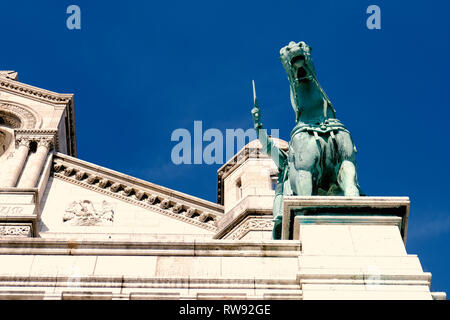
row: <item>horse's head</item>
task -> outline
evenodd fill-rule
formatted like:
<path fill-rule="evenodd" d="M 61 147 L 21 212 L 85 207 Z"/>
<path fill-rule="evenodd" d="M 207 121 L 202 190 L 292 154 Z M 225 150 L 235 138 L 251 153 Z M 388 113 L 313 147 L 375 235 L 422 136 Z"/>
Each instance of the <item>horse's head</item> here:
<path fill-rule="evenodd" d="M 304 42 L 294 43 L 296 42 L 290 42 L 287 46 L 283 47 L 280 51 L 280 58 L 288 76 L 291 85 L 301 85 L 302 83 L 306 83 L 312 80 L 315 76 L 315 70 L 312 59 L 311 54 L 312 48 Z"/>
<path fill-rule="evenodd" d="M 280 50 L 280 59 L 287 74 L 290 85 L 290 93 L 292 106 L 296 115 L 296 121 L 298 121 L 302 112 L 309 110 L 303 116 L 305 122 L 308 118 L 327 117 L 334 117 L 334 111 L 329 100 L 320 86 L 316 78 L 316 73 L 311 54 L 312 48 L 302 41 L 297 43 L 291 42 Z M 324 107 L 325 100 L 330 110 Z M 313 96 L 312 92 L 318 92 L 319 94 Z"/>

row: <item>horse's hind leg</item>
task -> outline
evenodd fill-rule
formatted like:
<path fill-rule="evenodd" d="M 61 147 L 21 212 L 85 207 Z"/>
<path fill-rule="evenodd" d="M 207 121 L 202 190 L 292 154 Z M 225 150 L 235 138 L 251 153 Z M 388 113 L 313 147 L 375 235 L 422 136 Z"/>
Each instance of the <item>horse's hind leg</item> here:
<path fill-rule="evenodd" d="M 357 184 L 356 167 L 354 163 L 348 160 L 344 160 L 341 164 L 340 168 L 338 173 L 337 180 L 341 188 L 344 192 L 344 196 L 359 196 L 359 190 Z"/>
<path fill-rule="evenodd" d="M 359 196 L 360 194 L 357 181 L 356 162 L 355 158 L 356 154 L 356 149 L 349 133 L 340 131 L 336 136 L 336 140 L 338 149 L 338 156 L 340 160 L 340 166 L 338 166 L 337 177 L 337 181 L 339 185 L 344 192 L 344 196 Z"/>

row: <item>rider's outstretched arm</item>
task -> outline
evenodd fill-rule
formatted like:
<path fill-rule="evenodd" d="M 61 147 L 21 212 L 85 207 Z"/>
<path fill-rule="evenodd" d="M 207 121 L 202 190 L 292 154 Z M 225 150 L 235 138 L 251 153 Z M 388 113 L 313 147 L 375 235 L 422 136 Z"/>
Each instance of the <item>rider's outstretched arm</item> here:
<path fill-rule="evenodd" d="M 258 107 L 254 107 L 252 110 L 252 113 L 254 121 L 254 126 L 256 131 L 257 137 L 262 145 L 262 152 L 268 154 L 273 160 L 279 169 L 283 169 L 287 158 L 287 155 L 280 149 L 275 145 L 272 139 L 268 137 L 266 129 L 263 129 L 262 124 L 260 121 L 260 111 Z"/>
<path fill-rule="evenodd" d="M 278 168 L 283 169 L 287 158 L 286 154 L 275 145 L 272 139 L 268 137 L 266 130 L 262 128 L 256 128 L 257 136 L 262 145 L 262 152 L 268 154 L 273 160 L 277 166 Z"/>

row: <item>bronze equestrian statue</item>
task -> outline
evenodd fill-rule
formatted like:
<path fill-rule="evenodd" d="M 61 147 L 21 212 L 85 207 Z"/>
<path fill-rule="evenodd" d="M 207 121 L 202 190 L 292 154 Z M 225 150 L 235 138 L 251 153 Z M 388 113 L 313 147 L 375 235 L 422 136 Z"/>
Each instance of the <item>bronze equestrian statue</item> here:
<path fill-rule="evenodd" d="M 274 219 L 273 239 L 281 239 L 281 223 L 283 211 L 283 195 L 309 196 L 314 195 L 339 195 L 352 197 L 360 196 L 361 192 L 358 182 L 356 167 L 356 148 L 352 140 L 350 133 L 336 117 L 336 113 L 329 99 L 318 82 L 311 54 L 312 48 L 303 42 L 290 42 L 288 46 L 283 47 L 280 51 L 280 58 L 288 77 L 290 85 L 290 95 L 291 103 L 295 113 L 296 124 L 291 133 L 288 152 L 278 149 L 268 137 L 260 121 L 260 110 L 257 103 L 256 94 L 254 89 L 255 107 L 251 109 L 258 138 L 263 146 L 263 151 L 270 155 L 279 168 L 278 183 L 276 188 L 273 211 Z"/>

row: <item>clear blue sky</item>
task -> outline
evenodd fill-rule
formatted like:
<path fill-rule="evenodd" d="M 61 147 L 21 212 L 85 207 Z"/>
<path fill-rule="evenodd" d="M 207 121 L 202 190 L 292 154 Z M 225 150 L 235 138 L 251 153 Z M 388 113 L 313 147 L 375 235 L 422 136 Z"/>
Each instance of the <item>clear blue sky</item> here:
<path fill-rule="evenodd" d="M 281 137 L 287 140 L 294 123 L 294 115 L 289 101 L 288 82 L 279 59 L 279 49 L 290 41 L 305 41 L 312 46 L 318 78 L 337 110 L 337 115 L 350 130 L 358 149 L 359 182 L 367 195 L 388 196 L 409 196 L 411 200 L 407 252 L 419 255 L 424 270 L 433 272 L 432 291 L 450 291 L 450 266 L 449 161 L 450 113 L 448 76 L 450 72 L 449 1 L 443 1 L 221 1 L 28 1 L 17 0 L 0 2 L 2 40 L 0 68 L 19 71 L 19 81 L 58 92 L 75 94 L 78 158 L 216 202 L 216 172 L 220 165 L 172 165 L 170 155 L 174 142 L 170 141 L 171 132 L 177 128 L 193 129 L 193 120 L 203 120 L 203 129 L 249 128 L 252 124 L 250 111 L 252 106 L 251 79 L 255 79 L 264 123 L 267 128 L 279 128 Z M 66 7 L 75 3 L 81 7 L 81 31 L 71 31 L 66 28 Z M 367 30 L 366 25 L 366 7 L 376 3 L 381 9 L 381 30 Z"/>

